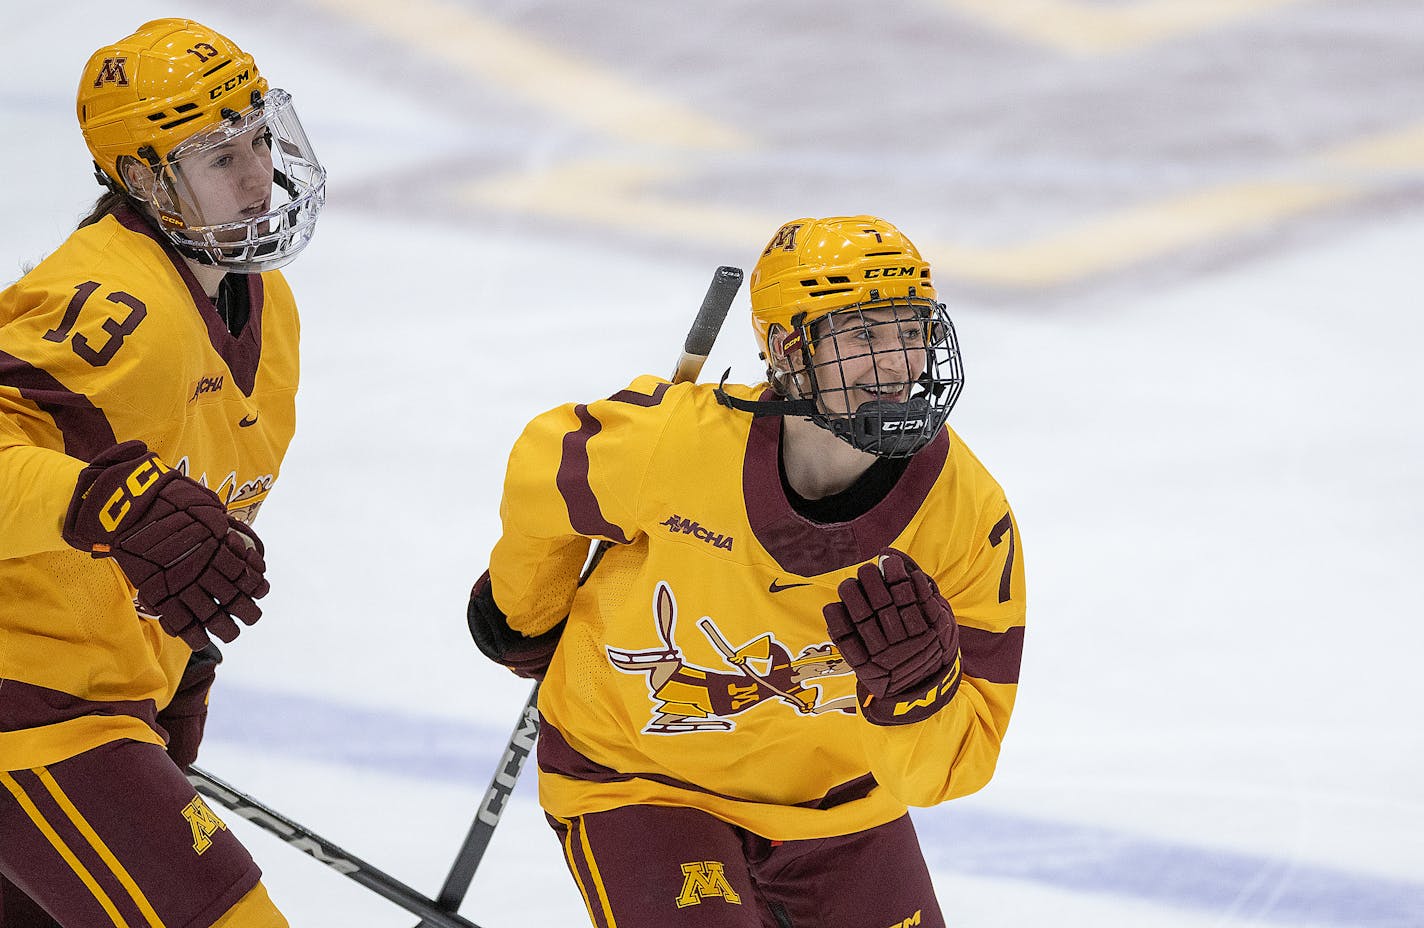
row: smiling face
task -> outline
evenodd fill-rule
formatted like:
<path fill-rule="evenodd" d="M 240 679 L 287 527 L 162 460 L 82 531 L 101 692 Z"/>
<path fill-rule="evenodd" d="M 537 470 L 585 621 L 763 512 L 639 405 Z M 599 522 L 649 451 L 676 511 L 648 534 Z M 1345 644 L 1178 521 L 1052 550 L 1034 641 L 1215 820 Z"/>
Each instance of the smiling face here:
<path fill-rule="evenodd" d="M 846 310 L 825 315 L 809 325 L 811 369 L 814 373 L 817 399 L 823 413 L 833 416 L 849 415 L 864 404 L 874 401 L 904 403 L 909 399 L 913 386 L 924 372 L 927 364 L 929 322 L 923 309 L 906 304 L 874 308 Z"/>
<path fill-rule="evenodd" d="M 789 332 L 773 325 L 768 333 L 768 369 L 776 392 L 787 402 L 783 416 L 807 419 L 859 450 L 886 457 L 907 457 L 938 435 L 962 388 L 963 376 L 955 330 L 942 304 L 919 298 L 894 298 L 845 306 L 807 320 L 798 313 Z"/>

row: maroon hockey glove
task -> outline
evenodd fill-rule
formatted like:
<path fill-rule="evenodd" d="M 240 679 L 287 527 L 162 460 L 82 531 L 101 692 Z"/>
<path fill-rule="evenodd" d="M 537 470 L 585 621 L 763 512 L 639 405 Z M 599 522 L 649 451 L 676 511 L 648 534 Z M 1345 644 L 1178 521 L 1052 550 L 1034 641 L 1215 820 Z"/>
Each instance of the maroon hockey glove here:
<path fill-rule="evenodd" d="M 208 695 L 216 674 L 217 666 L 223 658 L 216 645 L 210 644 L 191 655 L 174 695 L 166 707 L 157 713 L 157 721 L 167 734 L 167 751 L 173 762 L 185 771 L 196 761 L 208 712 Z"/>
<path fill-rule="evenodd" d="M 472 637 L 477 646 L 486 657 L 509 668 L 518 676 L 542 681 L 552 660 L 566 623 L 562 621 L 549 631 L 534 637 L 528 637 L 510 628 L 505 615 L 496 604 L 493 598 L 489 574 L 487 570 L 476 582 L 472 590 L 467 612 L 467 620 Z"/>
<path fill-rule="evenodd" d="M 841 600 L 825 605 L 823 612 L 830 636 L 857 676 L 862 715 L 876 724 L 889 725 L 919 721 L 932 715 L 952 698 L 960 681 L 958 627 L 950 607 L 933 580 L 902 552 L 887 548 L 878 559 L 860 566 L 855 577 L 844 580 L 837 589 Z"/>
<path fill-rule="evenodd" d="M 104 451 L 82 471 L 64 523 L 63 537 L 69 544 L 98 558 L 111 556 L 136 589 L 142 608 L 159 616 L 163 630 L 198 650 L 209 644 L 208 631 L 224 641 L 232 641 L 240 631 L 235 618 L 250 626 L 262 613 L 254 601 L 268 592 L 262 546 L 253 531 L 230 516 L 215 493 L 168 467 L 139 441 L 128 441 Z"/>

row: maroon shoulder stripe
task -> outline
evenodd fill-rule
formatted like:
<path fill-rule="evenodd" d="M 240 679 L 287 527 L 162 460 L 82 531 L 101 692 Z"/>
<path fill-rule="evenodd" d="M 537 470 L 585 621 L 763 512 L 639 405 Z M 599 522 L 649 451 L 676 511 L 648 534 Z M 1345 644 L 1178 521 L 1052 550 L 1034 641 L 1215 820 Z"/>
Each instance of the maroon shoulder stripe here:
<path fill-rule="evenodd" d="M 602 424 L 589 413 L 585 405 L 580 404 L 574 409 L 580 423 L 580 428 L 565 434 L 562 443 L 562 456 L 556 478 L 556 485 L 565 504 L 572 526 L 580 535 L 607 538 L 619 544 L 627 544 L 628 540 L 620 528 L 607 520 L 602 513 L 598 501 L 589 484 L 589 460 L 587 448 L 588 442 L 601 431 Z"/>
<path fill-rule="evenodd" d="M 644 394 L 631 389 L 622 390 L 609 397 L 609 401 L 620 402 L 643 407 L 651 407 L 659 405 L 671 384 L 663 381 L 657 385 L 651 394 Z"/>
<path fill-rule="evenodd" d="M 588 410 L 587 405 L 579 404 L 574 408 L 580 427 L 565 434 L 562 443 L 562 455 L 556 478 L 556 485 L 565 503 L 572 527 L 581 535 L 606 538 L 620 544 L 628 544 L 628 539 L 622 530 L 604 517 L 595 494 L 589 484 L 589 460 L 587 447 L 590 440 L 602 430 L 602 424 Z M 661 382 L 649 395 L 628 388 L 611 396 L 609 400 L 648 408 L 660 404 L 670 384 Z"/>
<path fill-rule="evenodd" d="M 69 390 L 48 372 L 6 352 L 0 351 L 0 384 L 18 390 L 21 395 L 53 418 L 63 437 L 65 454 L 89 462 L 101 451 L 116 444 L 115 434 L 103 411 L 94 406 L 87 397 Z"/>
<path fill-rule="evenodd" d="M 1024 626 L 1013 626 L 1000 634 L 962 625 L 959 627 L 963 674 L 999 684 L 1017 684 L 1023 648 Z"/>

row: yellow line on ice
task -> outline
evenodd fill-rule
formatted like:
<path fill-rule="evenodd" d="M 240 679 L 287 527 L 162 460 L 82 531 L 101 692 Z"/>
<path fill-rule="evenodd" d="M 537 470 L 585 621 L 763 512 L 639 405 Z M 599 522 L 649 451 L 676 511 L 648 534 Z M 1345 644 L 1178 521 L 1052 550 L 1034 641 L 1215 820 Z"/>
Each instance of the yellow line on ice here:
<path fill-rule="evenodd" d="M 1329 152 L 1321 159 L 1324 164 L 1338 168 L 1376 174 L 1380 172 L 1402 172 L 1417 174 L 1424 170 L 1424 123 L 1403 130 L 1399 130 L 1345 144 Z"/>
<path fill-rule="evenodd" d="M 1116 7 L 1105 7 L 1074 0 L 940 0 L 945 6 L 1022 39 L 1079 55 L 1105 55 L 1139 47 L 1220 26 L 1236 20 L 1264 13 L 1305 0 L 1149 0 Z"/>
<path fill-rule="evenodd" d="M 500 22 L 443 0 L 312 0 L 335 15 L 354 21 L 557 115 L 628 142 L 703 149 L 735 149 L 748 143 L 741 133 L 677 105 L 607 71 L 537 41 Z"/>
<path fill-rule="evenodd" d="M 1117 211 L 1073 225 L 1042 238 L 1008 246 L 970 246 L 948 242 L 918 242 L 921 253 L 929 257 L 938 276 L 1001 286 L 1028 287 L 1063 283 L 1314 208 L 1344 198 L 1354 190 L 1351 186 L 1292 182 L 1256 182 L 1216 188 Z M 714 243 L 752 253 L 788 217 L 649 196 L 646 187 L 674 172 L 622 162 L 576 161 L 539 173 L 497 178 L 465 189 L 462 197 L 475 204 L 577 220 L 632 232 Z"/>
<path fill-rule="evenodd" d="M 1217 187 L 1128 208 L 1091 219 L 1035 241 L 1002 248 L 980 248 L 931 243 L 925 251 L 937 273 L 1006 286 L 1045 286 L 1059 284 L 1132 264 L 1283 219 L 1345 199 L 1356 192 L 1351 186 L 1289 181 L 1259 181 Z"/>
<path fill-rule="evenodd" d="M 461 199 L 472 204 L 588 222 L 599 226 L 695 241 L 738 243 L 747 251 L 760 247 L 784 219 L 768 221 L 767 214 L 711 206 L 696 201 L 662 198 L 647 192 L 652 185 L 680 177 L 685 173 L 679 165 L 669 162 L 636 161 L 632 159 L 578 159 L 540 169 L 492 178 L 461 188 Z"/>
<path fill-rule="evenodd" d="M 1289 171 L 1196 190 L 1085 217 L 1039 237 L 999 246 L 968 245 L 951 241 L 917 241 L 940 277 L 1010 288 L 1044 287 L 1063 284 L 1255 229 L 1262 229 L 1324 207 L 1349 201 L 1386 186 L 1398 175 L 1424 173 L 1424 124 L 1346 143 L 1307 159 Z M 682 166 L 666 161 L 579 159 L 537 170 L 496 177 L 461 188 L 459 198 L 472 205 L 535 214 L 637 233 L 712 244 L 752 254 L 787 216 L 713 206 L 693 200 L 664 197 L 653 191 L 655 185 L 683 175 Z"/>
<path fill-rule="evenodd" d="M 1294 169 L 1274 178 L 1263 178 L 1218 186 L 1122 209 L 1060 230 L 1050 236 L 1004 248 L 968 248 L 948 243 L 928 243 L 920 247 L 936 268 L 966 279 L 1015 286 L 1053 285 L 1119 268 L 1181 249 L 1291 219 L 1317 209 L 1346 202 L 1386 187 L 1399 176 L 1424 174 L 1424 123 L 1345 143 L 1305 160 Z"/>

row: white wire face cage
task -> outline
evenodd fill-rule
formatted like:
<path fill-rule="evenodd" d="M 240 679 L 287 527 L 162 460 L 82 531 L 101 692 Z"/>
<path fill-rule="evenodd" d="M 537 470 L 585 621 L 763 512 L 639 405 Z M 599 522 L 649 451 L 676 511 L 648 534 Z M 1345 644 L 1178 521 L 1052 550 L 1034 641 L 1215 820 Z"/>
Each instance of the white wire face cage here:
<path fill-rule="evenodd" d="M 256 273 L 281 267 L 292 261 L 310 240 L 325 197 L 326 172 L 315 155 L 293 107 L 290 94 L 274 88 L 241 113 L 225 109 L 223 122 L 182 142 L 156 169 L 160 177 L 141 198 L 156 211 L 161 228 L 180 251 L 200 262 L 244 273 Z M 233 171 L 271 170 L 266 195 L 257 194 L 258 204 L 243 201 L 254 196 L 234 189 Z"/>
<path fill-rule="evenodd" d="M 920 298 L 868 301 L 838 310 L 806 323 L 798 323 L 786 347 L 799 347 L 813 410 L 809 418 L 858 449 L 886 457 L 907 457 L 938 436 L 962 390 L 964 381 L 962 363 L 956 332 L 943 304 Z"/>

